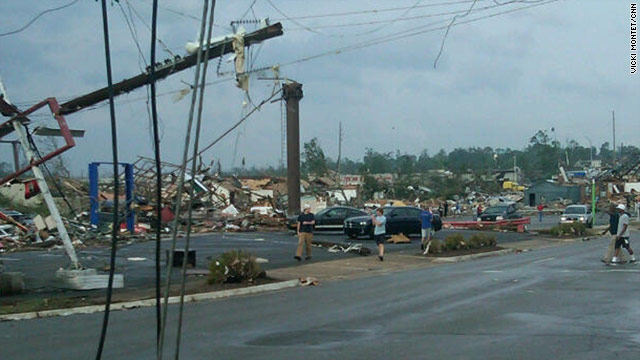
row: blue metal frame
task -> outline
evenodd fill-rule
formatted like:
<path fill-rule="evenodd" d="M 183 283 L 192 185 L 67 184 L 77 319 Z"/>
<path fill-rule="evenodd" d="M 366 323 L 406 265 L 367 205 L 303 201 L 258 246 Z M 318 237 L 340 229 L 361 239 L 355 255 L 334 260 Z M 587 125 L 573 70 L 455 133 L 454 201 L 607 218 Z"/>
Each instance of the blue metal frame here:
<path fill-rule="evenodd" d="M 99 175 L 98 170 L 98 166 L 102 164 L 114 164 L 111 162 L 91 162 L 88 167 L 89 175 L 89 186 L 90 208 L 90 224 L 98 226 L 100 221 L 99 216 L 98 181 Z M 126 217 L 126 224 L 127 230 L 133 234 L 134 230 L 135 213 L 131 208 L 133 201 L 134 182 L 133 171 L 133 164 L 129 163 L 118 163 L 119 165 L 124 166 L 125 173 Z"/>

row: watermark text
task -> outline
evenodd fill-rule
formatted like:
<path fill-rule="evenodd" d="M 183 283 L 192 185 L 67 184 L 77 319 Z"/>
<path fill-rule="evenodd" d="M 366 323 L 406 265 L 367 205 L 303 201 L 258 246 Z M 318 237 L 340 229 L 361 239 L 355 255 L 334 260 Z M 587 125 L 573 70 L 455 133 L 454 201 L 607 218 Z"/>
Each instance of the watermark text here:
<path fill-rule="evenodd" d="M 630 73 L 634 75 L 637 71 L 637 53 L 638 55 L 637 46 L 637 3 L 631 3 L 630 6 Z"/>

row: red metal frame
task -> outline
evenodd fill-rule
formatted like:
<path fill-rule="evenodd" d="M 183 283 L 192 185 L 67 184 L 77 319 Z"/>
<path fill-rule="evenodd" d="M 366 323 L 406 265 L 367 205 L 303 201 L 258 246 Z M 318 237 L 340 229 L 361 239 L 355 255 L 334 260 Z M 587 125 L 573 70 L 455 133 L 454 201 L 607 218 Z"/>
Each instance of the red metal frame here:
<path fill-rule="evenodd" d="M 47 105 L 51 111 L 59 126 L 61 134 L 65 141 L 65 145 L 45 155 L 41 158 L 32 162 L 24 167 L 0 180 L 0 186 L 1 186 L 23 174 L 28 171 L 33 167 L 41 164 L 62 153 L 76 145 L 74 141 L 71 133 L 64 117 L 59 114 L 60 106 L 55 98 L 48 98 L 33 106 L 27 110 L 19 113 L 4 123 L 0 124 L 0 128 L 7 126 L 12 126 L 11 122 L 23 118 L 25 118 L 32 113 Z"/>
<path fill-rule="evenodd" d="M 511 220 L 487 221 L 447 221 L 443 222 L 443 228 L 452 229 L 484 228 L 496 227 L 505 226 L 514 226 L 530 224 L 532 219 L 529 217 L 523 217 L 523 218 Z"/>

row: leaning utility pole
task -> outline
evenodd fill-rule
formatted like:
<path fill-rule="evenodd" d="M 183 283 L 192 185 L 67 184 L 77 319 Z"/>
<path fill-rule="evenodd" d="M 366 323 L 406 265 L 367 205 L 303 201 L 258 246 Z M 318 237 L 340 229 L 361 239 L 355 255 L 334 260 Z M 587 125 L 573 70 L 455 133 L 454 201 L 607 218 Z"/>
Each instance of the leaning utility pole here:
<path fill-rule="evenodd" d="M 300 213 L 300 152 L 299 115 L 299 102 L 303 97 L 302 84 L 295 82 L 287 82 L 282 86 L 283 98 L 286 102 L 286 107 L 287 127 L 286 131 L 287 139 L 287 177 L 288 199 L 288 215 Z"/>
<path fill-rule="evenodd" d="M 60 105 L 60 114 L 65 115 L 70 114 L 96 104 L 109 98 L 108 86 L 90 93 L 83 95 Z M 161 63 L 153 64 L 149 66 L 155 66 L 155 80 L 161 80 L 177 72 L 187 69 L 196 65 L 197 51 L 196 54 L 188 55 L 184 57 L 177 56 L 173 59 L 168 59 Z M 244 36 L 244 46 L 249 46 L 258 44 L 265 40 L 283 35 L 282 26 L 279 22 L 255 31 Z M 126 93 L 150 83 L 150 67 L 148 71 L 128 79 L 122 81 L 113 85 L 113 89 L 114 97 Z M 233 47 L 233 38 L 228 35 L 224 40 L 210 44 L 208 60 L 221 57 L 228 53 L 234 52 Z"/>

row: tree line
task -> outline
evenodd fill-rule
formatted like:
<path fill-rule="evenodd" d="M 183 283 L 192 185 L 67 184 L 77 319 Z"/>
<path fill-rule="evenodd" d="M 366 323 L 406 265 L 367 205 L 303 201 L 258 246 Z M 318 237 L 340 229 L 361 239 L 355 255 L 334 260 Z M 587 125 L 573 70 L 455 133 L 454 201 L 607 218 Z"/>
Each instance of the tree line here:
<path fill-rule="evenodd" d="M 580 161 L 601 160 L 604 167 L 613 164 L 614 153 L 609 142 L 605 142 L 599 146 L 585 146 L 574 140 L 570 140 L 564 145 L 552 138 L 547 130 L 539 130 L 529 140 L 527 146 L 522 149 L 479 147 L 456 148 L 449 152 L 442 150 L 430 155 L 426 149 L 417 155 L 399 152 L 379 152 L 372 148 L 366 148 L 362 159 L 342 158 L 339 163 L 325 154 L 318 139 L 314 138 L 304 144 L 301 154 L 301 170 L 303 178 L 333 174 L 339 169 L 341 174 L 358 174 L 364 176 L 365 198 L 385 188 L 383 184 L 378 184 L 371 175 L 389 173 L 398 175 L 396 183 L 390 191 L 399 198 L 419 191 L 417 186 L 424 186 L 432 190 L 432 195 L 445 196 L 463 193 L 466 186 L 463 181 L 444 181 L 441 176 L 434 176 L 432 170 L 446 170 L 451 172 L 454 178 L 460 178 L 463 174 L 474 177 L 475 188 L 489 192 L 499 190 L 496 184 L 480 181 L 498 170 L 512 170 L 515 163 L 526 181 L 532 182 L 548 178 L 559 173 L 559 165 L 568 170 L 576 169 L 576 164 Z M 285 175 L 284 169 L 255 167 L 250 169 L 234 169 L 235 173 L 258 176 L 263 175 Z M 640 149 L 632 145 L 623 145 L 618 147 L 615 155 L 618 160 L 631 159 L 640 159 Z"/>

